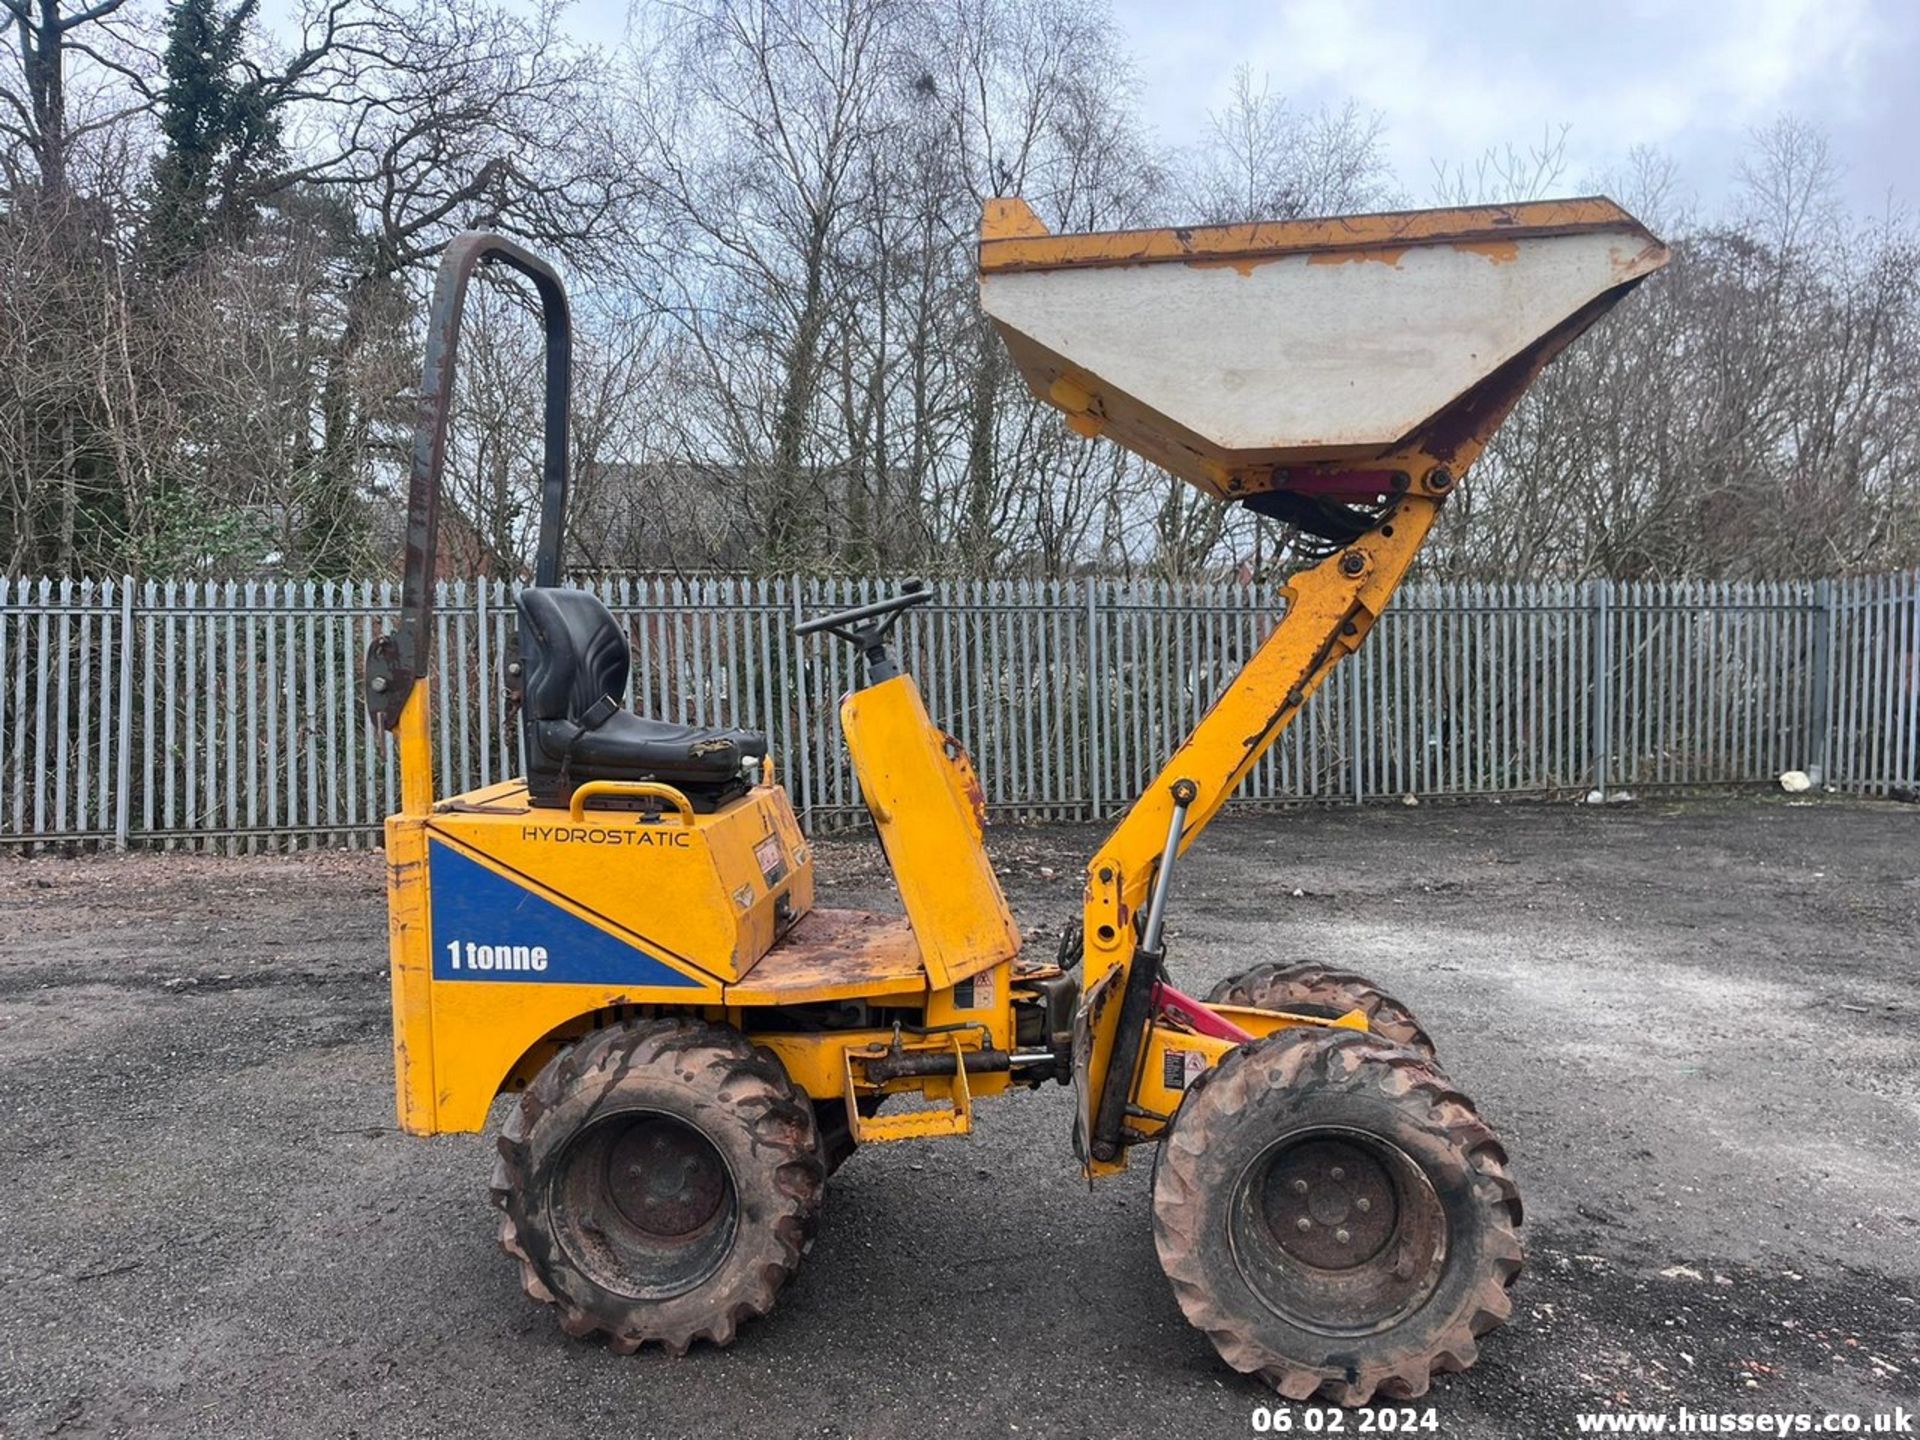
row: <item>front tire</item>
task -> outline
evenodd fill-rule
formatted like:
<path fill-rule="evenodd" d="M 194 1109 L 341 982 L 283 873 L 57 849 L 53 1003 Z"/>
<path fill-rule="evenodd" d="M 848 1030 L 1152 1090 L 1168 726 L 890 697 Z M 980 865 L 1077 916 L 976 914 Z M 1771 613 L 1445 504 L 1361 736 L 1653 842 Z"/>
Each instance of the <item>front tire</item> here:
<path fill-rule="evenodd" d="M 1479 1340 L 1511 1315 L 1509 1289 L 1521 1271 L 1520 1202 L 1501 1145 L 1468 1100 L 1417 1055 L 1357 1031 L 1292 1027 L 1232 1051 L 1189 1090 L 1162 1144 L 1152 1195 L 1156 1249 L 1183 1311 L 1235 1370 L 1256 1375 L 1290 1400 L 1321 1396 L 1343 1406 L 1422 1396 L 1435 1372 L 1465 1370 L 1477 1357 Z"/>
<path fill-rule="evenodd" d="M 503 1130 L 492 1191 L 502 1215 L 501 1244 L 521 1264 L 523 1287 L 532 1298 L 556 1306 L 562 1328 L 575 1337 L 602 1335 L 611 1349 L 628 1354 L 653 1341 L 680 1355 L 698 1340 L 728 1345 L 742 1321 L 765 1315 L 810 1246 L 826 1177 L 812 1106 L 792 1085 L 778 1060 L 730 1028 L 687 1019 L 657 1019 L 598 1030 L 556 1055 L 529 1086 Z"/>

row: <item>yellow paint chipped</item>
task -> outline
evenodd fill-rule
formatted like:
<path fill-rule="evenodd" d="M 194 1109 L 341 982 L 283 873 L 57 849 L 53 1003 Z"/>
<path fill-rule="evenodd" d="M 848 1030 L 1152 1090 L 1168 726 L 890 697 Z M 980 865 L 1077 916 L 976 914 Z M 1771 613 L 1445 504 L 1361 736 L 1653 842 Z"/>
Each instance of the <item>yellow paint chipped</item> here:
<path fill-rule="evenodd" d="M 1192 267 L 1198 269 L 1230 268 L 1244 278 L 1249 278 L 1258 267 L 1283 257 L 1275 255 L 1264 256 L 1212 258 L 1192 258 L 1187 263 Z"/>

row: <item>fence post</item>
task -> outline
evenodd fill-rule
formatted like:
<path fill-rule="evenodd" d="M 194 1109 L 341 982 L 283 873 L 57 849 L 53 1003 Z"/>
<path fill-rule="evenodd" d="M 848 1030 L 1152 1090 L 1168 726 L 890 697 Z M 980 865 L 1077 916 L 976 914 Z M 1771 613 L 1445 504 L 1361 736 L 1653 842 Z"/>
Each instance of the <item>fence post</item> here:
<path fill-rule="evenodd" d="M 797 640 L 793 647 L 796 715 L 796 738 L 798 742 L 801 806 L 799 818 L 803 831 L 809 835 L 813 834 L 811 785 L 813 738 L 810 732 L 807 693 L 805 646 Z M 793 623 L 797 626 L 805 619 L 800 578 L 791 574 L 785 581 L 789 586 Z"/>
<path fill-rule="evenodd" d="M 1098 579 L 1088 575 L 1082 582 L 1086 588 L 1089 723 L 1088 735 L 1090 819 L 1103 819 L 1106 813 L 1104 753 L 1102 747 L 1105 696 L 1104 663 L 1099 643 Z"/>
<path fill-rule="evenodd" d="M 1610 692 L 1611 640 L 1611 582 L 1604 578 L 1593 582 L 1593 605 L 1595 621 L 1593 675 L 1591 694 L 1592 720 L 1591 741 L 1594 762 L 1595 788 L 1602 800 L 1606 799 L 1611 770 L 1610 742 L 1612 697 Z"/>
<path fill-rule="evenodd" d="M 116 811 L 115 836 L 116 848 L 123 851 L 130 847 L 130 794 L 131 782 L 133 663 L 133 603 L 134 581 L 131 576 L 123 576 L 121 580 L 119 694 L 115 760 Z"/>
<path fill-rule="evenodd" d="M 501 703 L 501 691 L 492 672 L 492 653 L 488 607 L 488 596 L 494 582 L 485 576 L 475 579 L 476 694 L 469 699 L 475 706 L 478 737 L 478 783 L 482 786 L 492 785 L 493 712 L 495 705 Z"/>
<path fill-rule="evenodd" d="M 1340 670 L 1343 677 L 1343 698 L 1348 720 L 1348 743 L 1349 789 L 1351 802 L 1357 806 L 1364 801 L 1364 789 L 1361 770 L 1361 709 L 1359 697 L 1358 662 L 1350 652 Z"/>
<path fill-rule="evenodd" d="M 1814 603 L 1816 612 L 1812 635 L 1813 653 L 1812 661 L 1810 731 L 1808 742 L 1810 753 L 1809 767 L 1815 787 L 1823 789 L 1831 782 L 1832 695 L 1834 680 L 1834 631 L 1836 622 L 1832 580 L 1822 579 L 1814 583 Z"/>
<path fill-rule="evenodd" d="M 1920 568 L 1911 574 L 1911 615 L 1905 653 L 1897 660 L 1895 673 L 1901 696 L 1901 702 L 1908 711 L 1907 734 L 1907 766 L 1906 781 L 1910 787 L 1920 783 Z"/>

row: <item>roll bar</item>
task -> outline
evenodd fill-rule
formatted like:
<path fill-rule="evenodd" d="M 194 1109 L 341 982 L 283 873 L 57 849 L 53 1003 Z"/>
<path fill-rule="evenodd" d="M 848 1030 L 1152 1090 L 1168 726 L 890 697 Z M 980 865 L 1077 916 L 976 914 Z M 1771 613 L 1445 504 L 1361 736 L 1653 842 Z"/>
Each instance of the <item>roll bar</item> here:
<path fill-rule="evenodd" d="M 425 356 L 412 445 L 401 613 L 398 630 L 378 637 L 370 648 L 365 667 L 367 709 L 371 719 L 386 730 L 395 730 L 409 693 L 430 670 L 439 507 L 460 330 L 468 282 L 482 263 L 502 263 L 531 279 L 540 298 L 545 352 L 544 451 L 540 521 L 534 582 L 542 587 L 558 584 L 567 505 L 572 326 L 564 286 L 555 268 L 519 245 L 496 234 L 469 230 L 456 237 L 440 259 L 428 321 Z"/>

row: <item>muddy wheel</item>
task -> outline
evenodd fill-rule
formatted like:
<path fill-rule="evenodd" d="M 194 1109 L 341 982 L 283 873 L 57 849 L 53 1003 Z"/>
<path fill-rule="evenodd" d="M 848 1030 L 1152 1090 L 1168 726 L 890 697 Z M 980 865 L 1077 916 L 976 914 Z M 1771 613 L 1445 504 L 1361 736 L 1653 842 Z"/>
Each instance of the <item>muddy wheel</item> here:
<path fill-rule="evenodd" d="M 1430 1062 L 1435 1060 L 1435 1044 L 1407 1006 L 1362 975 L 1310 963 L 1289 965 L 1263 964 L 1219 983 L 1206 997 L 1209 1002 L 1304 1014 L 1332 1019 L 1358 1008 L 1366 1014 L 1371 1030 L 1399 1046 L 1418 1052 Z"/>
<path fill-rule="evenodd" d="M 765 1315 L 810 1245 L 826 1175 L 812 1108 L 772 1055 L 729 1028 L 683 1019 L 661 1019 L 597 1031 L 557 1055 L 531 1083 L 502 1131 L 492 1193 L 503 1214 L 500 1243 L 520 1262 L 524 1289 L 535 1299 L 556 1306 L 563 1329 L 574 1336 L 604 1336 L 610 1348 L 625 1354 L 653 1341 L 680 1355 L 699 1339 L 726 1346 L 743 1320 Z"/>
<path fill-rule="evenodd" d="M 1521 1271 L 1520 1202 L 1501 1145 L 1470 1103 L 1416 1055 L 1361 1032 L 1295 1027 L 1234 1050 L 1189 1090 L 1162 1146 L 1152 1195 L 1155 1246 L 1181 1308 L 1235 1370 L 1256 1375 L 1291 1400 L 1319 1397 L 1347 1406 L 1422 1396 L 1435 1372 L 1464 1370 L 1476 1360 L 1478 1341 L 1511 1314 L 1509 1289 Z"/>

